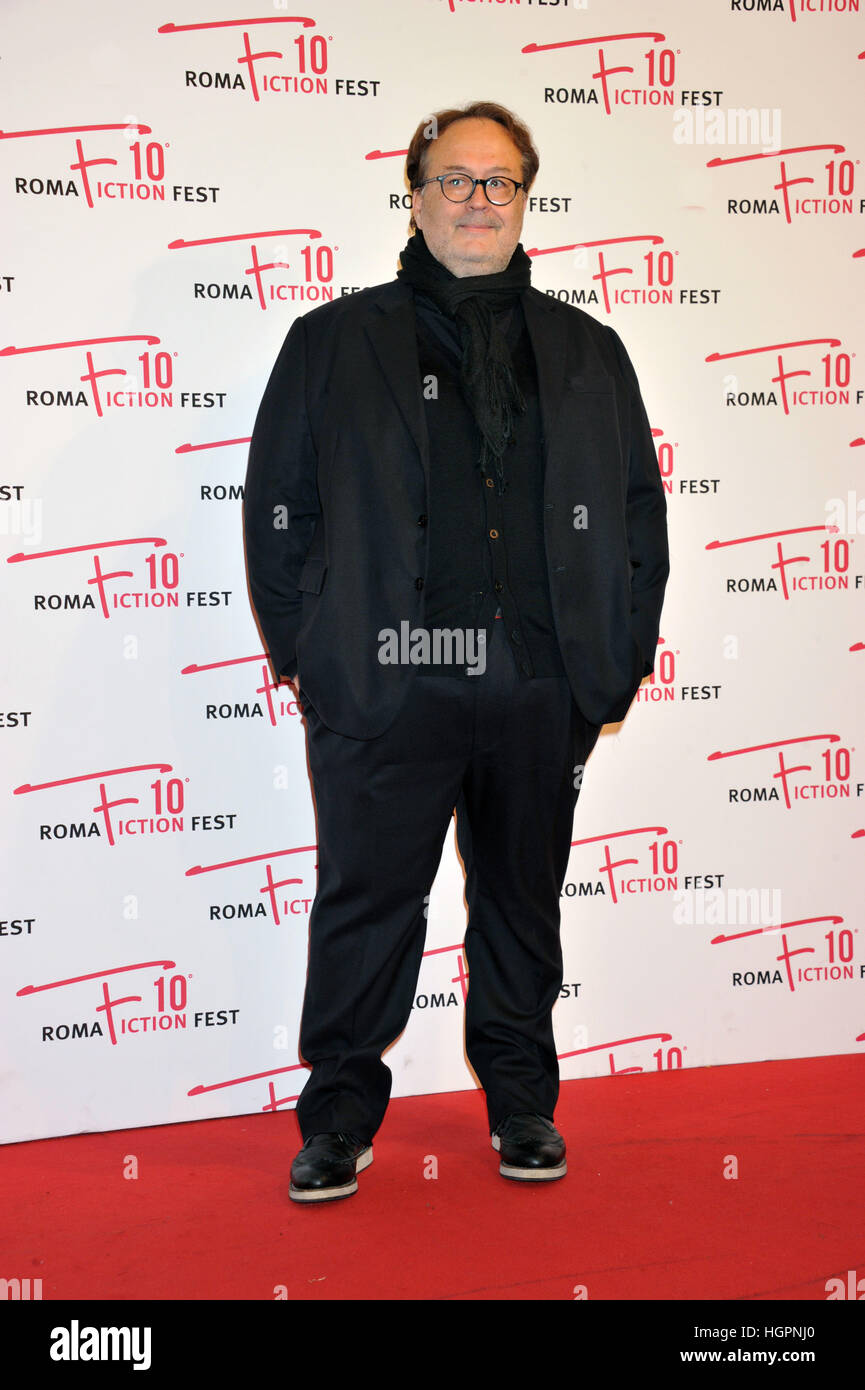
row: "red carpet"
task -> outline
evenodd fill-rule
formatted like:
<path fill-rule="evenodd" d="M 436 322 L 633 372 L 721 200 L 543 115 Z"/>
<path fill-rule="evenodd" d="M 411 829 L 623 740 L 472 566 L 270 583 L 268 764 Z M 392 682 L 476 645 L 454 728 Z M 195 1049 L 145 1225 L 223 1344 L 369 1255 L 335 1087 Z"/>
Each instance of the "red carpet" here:
<path fill-rule="evenodd" d="M 556 1120 L 568 1143 L 568 1177 L 550 1185 L 521 1185 L 499 1177 L 480 1092 L 394 1100 L 374 1144 L 374 1161 L 351 1199 L 310 1208 L 289 1202 L 287 1175 L 300 1139 L 292 1111 L 7 1145 L 0 1152 L 5 1211 L 1 1277 L 42 1280 L 42 1300 L 273 1300 L 283 1286 L 288 1300 L 572 1300 L 581 1285 L 590 1300 L 827 1300 L 826 1280 L 865 1270 L 863 1057 L 842 1056 L 612 1077 L 563 1084 Z M 123 1178 L 129 1154 L 138 1158 L 138 1179 Z M 738 1163 L 738 1179 L 723 1177 L 732 1155 Z M 438 1178 L 424 1178 L 433 1158 Z"/>

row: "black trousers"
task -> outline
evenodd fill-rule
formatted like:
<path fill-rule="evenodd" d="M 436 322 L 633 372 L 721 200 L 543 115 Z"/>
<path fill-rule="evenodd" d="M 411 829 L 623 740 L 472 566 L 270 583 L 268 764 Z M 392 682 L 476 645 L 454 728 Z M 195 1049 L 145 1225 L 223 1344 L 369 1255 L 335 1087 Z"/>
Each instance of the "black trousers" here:
<path fill-rule="evenodd" d="M 301 690 L 318 825 L 318 885 L 310 917 L 309 965 L 300 1030 L 300 1055 L 313 1068 L 296 1106 L 302 1135 L 346 1130 L 369 1142 L 382 1122 L 393 1079 L 380 1054 L 407 1026 L 425 943 L 427 897 L 437 871 L 452 815 L 456 809 L 458 846 L 466 873 L 468 993 L 465 1026 L 466 1054 L 486 1094 L 490 1132 L 512 1111 L 531 1111 L 553 1118 L 559 1074 L 550 1012 L 561 988 L 560 895 L 569 857 L 574 813 L 583 766 L 601 730 L 582 719 L 565 677 L 521 678 L 499 618 L 494 624 L 483 673 L 467 678 L 417 673 L 400 715 L 385 733 L 371 741 L 344 737 L 325 727 Z"/>

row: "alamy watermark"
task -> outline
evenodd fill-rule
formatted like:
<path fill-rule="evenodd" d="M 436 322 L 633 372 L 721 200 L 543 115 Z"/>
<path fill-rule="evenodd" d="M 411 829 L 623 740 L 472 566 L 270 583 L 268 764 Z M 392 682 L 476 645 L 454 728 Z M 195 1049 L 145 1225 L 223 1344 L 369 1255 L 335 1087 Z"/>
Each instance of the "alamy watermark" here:
<path fill-rule="evenodd" d="M 7 485 L 0 488 L 0 504 L 0 535 L 16 536 L 33 543 L 41 542 L 43 536 L 43 504 L 41 498 L 20 498 L 21 485 Z M 9 496 L 14 490 L 18 495 L 14 498 Z"/>
<path fill-rule="evenodd" d="M 781 147 L 781 110 L 777 108 L 697 108 L 679 107 L 674 110 L 673 143 L 705 145 L 743 145 L 760 146 L 767 151 L 778 151 Z"/>
<path fill-rule="evenodd" d="M 673 920 L 676 924 L 722 926 L 727 925 L 780 926 L 782 922 L 781 890 L 776 888 L 723 889 L 722 888 L 682 888 L 673 893 Z"/>
<path fill-rule="evenodd" d="M 402 620 L 398 631 L 393 628 L 380 629 L 378 636 L 379 646 L 378 659 L 381 664 L 442 665 L 465 667 L 467 674 L 482 675 L 486 668 L 486 629 L 460 628 L 411 628 L 409 620 Z"/>
<path fill-rule="evenodd" d="M 855 491 L 848 490 L 846 499 L 838 498 L 827 499 L 825 503 L 826 521 L 826 529 L 834 533 L 843 533 L 852 535 L 865 534 L 865 497 L 858 497 Z"/>

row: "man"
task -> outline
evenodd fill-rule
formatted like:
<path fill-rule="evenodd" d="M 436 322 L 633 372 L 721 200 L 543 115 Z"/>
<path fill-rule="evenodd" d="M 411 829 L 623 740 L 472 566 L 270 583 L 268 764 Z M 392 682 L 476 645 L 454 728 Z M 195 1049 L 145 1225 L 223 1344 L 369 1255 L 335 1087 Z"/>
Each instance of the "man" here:
<path fill-rule="evenodd" d="M 566 1173 L 565 1143 L 553 1124 L 559 1079 L 551 1015 L 562 981 L 559 903 L 584 765 L 604 723 L 621 720 L 653 663 L 668 566 L 665 499 L 647 419 L 628 354 L 611 328 L 530 288 L 530 262 L 519 243 L 526 201 L 539 161 L 528 131 L 511 113 L 492 103 L 477 103 L 422 122 L 407 153 L 414 229 L 395 281 L 322 306 L 294 321 L 273 371 L 254 426 L 245 491 L 245 530 L 252 597 L 275 672 L 299 682 L 318 820 L 319 880 L 310 920 L 309 968 L 301 1023 L 300 1054 L 313 1068 L 296 1107 L 304 1143 L 292 1166 L 290 1196 L 298 1202 L 321 1202 L 353 1194 L 388 1103 L 392 1075 L 380 1056 L 408 1022 L 424 945 L 426 903 L 454 808 L 468 902 L 466 1052 L 486 1094 L 490 1133 L 503 1176 L 522 1181 L 554 1181 Z"/>

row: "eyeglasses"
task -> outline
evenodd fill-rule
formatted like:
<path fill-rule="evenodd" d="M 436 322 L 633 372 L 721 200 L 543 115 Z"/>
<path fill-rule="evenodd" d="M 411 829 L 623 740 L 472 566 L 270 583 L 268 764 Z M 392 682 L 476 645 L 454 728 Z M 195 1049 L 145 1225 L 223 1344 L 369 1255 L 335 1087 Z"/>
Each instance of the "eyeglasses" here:
<path fill-rule="evenodd" d="M 526 184 L 501 176 L 495 176 L 485 179 L 475 178 L 461 174 L 444 174 L 423 181 L 416 186 L 420 189 L 433 182 L 438 182 L 445 197 L 451 202 L 462 203 L 469 201 L 473 196 L 478 183 L 482 186 L 488 201 L 494 205 L 501 206 L 511 203 L 520 189 L 525 189 Z"/>

